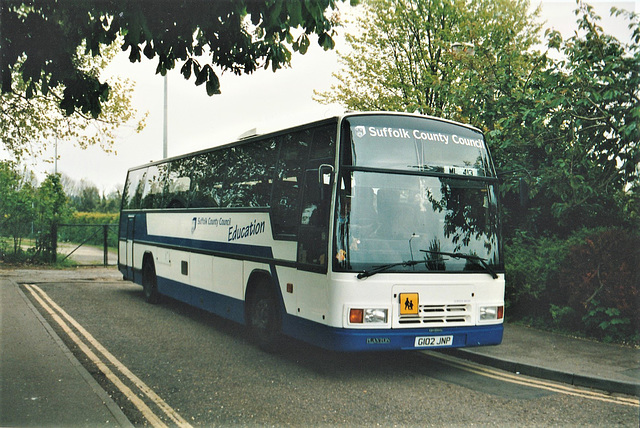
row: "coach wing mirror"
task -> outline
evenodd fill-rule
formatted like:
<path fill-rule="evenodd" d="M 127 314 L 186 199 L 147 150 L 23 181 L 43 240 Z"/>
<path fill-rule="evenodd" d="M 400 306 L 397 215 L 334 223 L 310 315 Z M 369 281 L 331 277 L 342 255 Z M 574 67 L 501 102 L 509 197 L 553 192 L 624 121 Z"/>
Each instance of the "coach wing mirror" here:
<path fill-rule="evenodd" d="M 321 164 L 318 168 L 318 184 L 320 188 L 320 194 L 321 200 L 325 200 L 325 191 L 324 193 L 325 186 L 332 184 L 333 176 L 334 169 L 332 165 L 326 164 Z"/>

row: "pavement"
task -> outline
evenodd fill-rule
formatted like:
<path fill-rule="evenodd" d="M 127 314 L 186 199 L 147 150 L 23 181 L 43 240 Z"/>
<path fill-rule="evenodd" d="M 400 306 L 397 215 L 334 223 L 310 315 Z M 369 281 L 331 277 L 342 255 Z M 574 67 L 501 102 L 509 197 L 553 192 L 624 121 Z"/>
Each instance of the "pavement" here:
<path fill-rule="evenodd" d="M 122 411 L 74 356 L 18 286 L 18 282 L 31 282 L 44 271 L 18 270 L 0 270 L 0 426 L 39 427 L 57 426 L 68 427 L 131 427 L 132 425 Z M 46 271 L 50 281 L 68 279 L 70 273 L 76 275 L 81 271 L 86 274 L 89 269 L 75 269 L 70 271 Z M 116 269 L 109 269 L 117 274 Z"/>
<path fill-rule="evenodd" d="M 505 323 L 502 345 L 450 350 L 450 354 L 509 372 L 569 384 L 574 386 L 591 388 L 616 393 L 640 396 L 640 349 L 621 345 L 601 343 L 596 341 L 562 335 L 518 325 Z"/>
<path fill-rule="evenodd" d="M 83 280 L 116 280 L 122 277 L 115 268 L 81 268 L 61 271 L 0 270 L 0 426 L 20 426 L 127 427 L 132 425 L 119 408 L 74 356 L 20 289 L 18 284 L 24 282 Z M 509 372 L 617 393 L 640 396 L 640 349 L 603 343 L 555 334 L 526 327 L 506 323 L 502 345 L 497 346 L 447 350 L 448 354 L 505 370 Z"/>

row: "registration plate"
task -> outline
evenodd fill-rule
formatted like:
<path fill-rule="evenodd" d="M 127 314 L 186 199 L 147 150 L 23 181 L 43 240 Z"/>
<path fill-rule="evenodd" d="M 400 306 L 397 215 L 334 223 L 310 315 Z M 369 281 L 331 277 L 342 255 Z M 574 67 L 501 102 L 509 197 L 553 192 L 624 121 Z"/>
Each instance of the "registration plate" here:
<path fill-rule="evenodd" d="M 415 338 L 414 347 L 419 348 L 430 347 L 447 346 L 451 346 L 453 343 L 453 335 L 448 335 L 446 336 L 437 336 L 417 337 Z"/>

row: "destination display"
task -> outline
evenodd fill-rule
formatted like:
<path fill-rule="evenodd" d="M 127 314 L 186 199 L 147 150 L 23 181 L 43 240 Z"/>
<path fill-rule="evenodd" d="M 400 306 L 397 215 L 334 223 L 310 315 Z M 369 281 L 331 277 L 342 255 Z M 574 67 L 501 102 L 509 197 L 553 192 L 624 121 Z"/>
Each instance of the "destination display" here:
<path fill-rule="evenodd" d="M 485 177 L 494 175 L 484 137 L 480 131 L 474 128 L 425 117 L 411 116 L 376 116 L 349 117 L 347 137 L 351 140 L 344 158 L 355 166 L 402 170 L 432 172 L 456 175 Z"/>
<path fill-rule="evenodd" d="M 484 141 L 480 138 L 470 138 L 456 134 L 446 134 L 439 132 L 433 132 L 417 129 L 410 130 L 410 129 L 383 127 L 381 128 L 373 126 L 366 128 L 363 126 L 357 126 L 354 130 L 357 137 L 361 138 L 365 136 L 376 138 L 412 139 L 432 142 L 437 143 L 449 144 L 449 143 L 478 148 L 484 148 Z"/>

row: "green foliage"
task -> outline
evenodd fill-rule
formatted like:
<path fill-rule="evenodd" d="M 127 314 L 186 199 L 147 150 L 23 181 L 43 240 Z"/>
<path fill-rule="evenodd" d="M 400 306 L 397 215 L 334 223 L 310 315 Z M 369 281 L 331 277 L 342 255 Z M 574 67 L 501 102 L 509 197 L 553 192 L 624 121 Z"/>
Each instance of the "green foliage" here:
<path fill-rule="evenodd" d="M 552 320 L 552 325 L 556 330 L 565 331 L 572 331 L 572 325 L 576 317 L 575 311 L 571 308 L 566 306 L 558 306 L 554 304 L 550 304 L 550 310 L 549 310 Z"/>
<path fill-rule="evenodd" d="M 57 240 L 58 226 L 69 218 L 70 214 L 67 197 L 64 192 L 59 174 L 49 174 L 37 190 L 34 202 L 36 212 L 35 223 L 35 227 L 39 232 L 36 240 L 35 255 L 43 258 L 47 261 L 55 262 L 57 254 Z"/>
<path fill-rule="evenodd" d="M 345 36 L 352 49 L 339 57 L 344 69 L 335 75 L 338 82 L 328 92 L 316 94 L 318 101 L 326 103 L 337 102 L 352 110 L 382 110 L 419 112 L 483 125 L 476 118 L 490 100 L 499 99 L 530 72 L 532 65 L 526 50 L 537 42 L 538 27 L 528 17 L 529 2 L 524 0 L 474 1 L 370 0 L 363 2 L 363 17 L 358 17 L 357 30 Z"/>
<path fill-rule="evenodd" d="M 550 327 L 565 331 L 573 331 L 603 340 L 638 342 L 640 338 L 640 316 L 637 311 L 640 306 L 640 252 L 638 248 L 640 237 L 637 232 L 619 228 L 583 229 L 566 238 L 553 238 L 531 239 L 522 231 L 506 245 L 506 294 L 508 313 L 511 319 L 528 321 L 540 327 Z"/>
<path fill-rule="evenodd" d="M 18 160 L 29 155 L 37 156 L 56 140 L 71 142 L 82 148 L 98 146 L 109 153 L 117 135 L 117 130 L 126 125 L 131 125 L 137 133 L 144 128 L 144 117 L 139 118 L 135 109 L 132 105 L 133 84 L 129 80 L 113 77 L 108 80 L 111 87 L 107 98 L 101 101 L 101 113 L 98 119 L 81 111 L 69 112 L 59 105 L 69 90 L 63 83 L 49 89 L 40 82 L 24 82 L 21 78 L 21 70 L 27 59 L 23 55 L 8 73 L 13 76 L 10 90 L 0 92 L 0 139 L 6 150 Z M 86 55 L 79 49 L 74 60 L 77 67 L 92 76 L 98 77 L 117 53 L 118 47 L 115 43 L 103 50 L 101 58 Z"/>
<path fill-rule="evenodd" d="M 118 242 L 118 227 L 119 213 L 80 212 L 74 212 L 68 221 L 71 226 L 66 226 L 59 228 L 59 239 L 66 242 L 81 243 L 92 245 L 102 246 L 104 242 L 103 231 L 102 225 L 112 225 L 108 228 L 107 245 L 113 248 L 117 248 Z M 89 225 L 96 225 L 94 228 Z"/>
<path fill-rule="evenodd" d="M 80 2 L 71 0 L 28 2 L 21 0 L 3 0 L 0 4 L 2 20 L 2 93 L 12 92 L 14 77 L 10 71 L 19 63 L 18 71 L 26 86 L 22 94 L 29 99 L 61 86 L 65 88 L 59 106 L 67 115 L 78 112 L 98 118 L 112 88 L 97 77 L 77 66 L 76 55 L 78 47 L 82 46 L 86 55 L 100 56 L 104 47 L 123 37 L 118 43 L 123 51 L 129 51 L 130 62 L 139 62 L 143 55 L 150 59 L 157 58 L 157 72 L 163 75 L 179 62 L 183 63 L 181 70 L 186 79 L 195 74 L 197 84 L 205 84 L 208 95 L 219 93 L 219 82 L 213 66 L 238 74 L 251 73 L 261 66 L 278 69 L 289 64 L 291 53 L 287 46 L 304 53 L 309 45 L 309 35 L 316 34 L 320 45 L 325 49 L 334 47 L 332 28 L 338 23 L 325 11 L 335 8 L 335 0 L 312 0 L 303 2 L 283 0 L 261 1 L 164 1 L 160 5 L 145 2 L 88 0 Z M 301 27 L 303 32 L 295 41 L 290 29 Z M 210 56 L 210 64 L 202 64 L 197 60 L 204 55 Z"/>
<path fill-rule="evenodd" d="M 563 259 L 567 251 L 566 241 L 553 238 L 535 237 L 523 231 L 519 231 L 513 238 L 505 243 L 506 297 L 507 312 L 511 319 L 535 319 L 544 324 L 551 323 L 549 310 L 551 302 L 550 295 L 553 291 L 553 284 L 557 283 L 560 266 L 558 261 Z"/>
<path fill-rule="evenodd" d="M 17 170 L 16 165 L 12 162 L 3 160 L 0 164 L 0 204 L 0 236 L 9 236 L 13 238 L 13 253 L 19 252 L 21 245 L 21 239 L 28 234 L 35 218 L 35 211 L 33 202 L 35 190 L 31 184 L 24 181 Z"/>
<path fill-rule="evenodd" d="M 108 230 L 108 246 L 117 247 L 117 228 L 119 213 L 73 212 L 69 198 L 65 195 L 60 175 L 50 175 L 37 188 L 27 181 L 23 175 L 16 168 L 15 163 L 8 161 L 0 161 L 0 168 L 0 231 L 0 259 L 8 263 L 49 263 L 57 262 L 56 257 L 58 239 L 79 243 L 84 243 L 103 246 L 103 224 L 111 225 Z M 63 226 L 68 223 L 80 226 Z M 93 227 L 88 225 L 98 225 Z"/>
<path fill-rule="evenodd" d="M 572 308 L 584 324 L 584 333 L 599 338 L 640 334 L 640 315 L 637 310 L 640 306 L 640 251 L 638 247 L 640 240 L 639 233 L 618 228 L 599 229 L 585 235 L 581 241 L 570 246 L 568 254 L 564 259 L 558 279 L 560 291 L 553 296 L 556 301 Z"/>
<path fill-rule="evenodd" d="M 83 180 L 78 184 L 74 184 L 72 180 L 68 179 L 65 184 L 65 191 L 69 198 L 71 207 L 76 211 L 81 212 L 115 213 L 119 212 L 122 196 L 119 191 L 101 195 L 96 186 Z"/>
<path fill-rule="evenodd" d="M 632 343 L 640 341 L 640 332 L 636 326 L 635 330 L 630 319 L 626 317 L 621 317 L 621 311 L 616 308 L 609 308 L 601 306 L 598 301 L 594 300 L 592 309 L 585 314 L 582 319 L 587 330 L 591 335 L 600 339 L 606 342 L 623 342 L 627 341 Z"/>
<path fill-rule="evenodd" d="M 576 12 L 580 32 L 566 40 L 559 39 L 557 35 L 550 33 L 548 39 L 549 47 L 561 59 L 551 62 L 547 68 L 534 76 L 531 96 L 535 103 L 527 103 L 522 115 L 527 127 L 534 131 L 528 144 L 537 157 L 528 159 L 526 167 L 530 171 L 535 171 L 536 179 L 531 183 L 535 197 L 532 203 L 539 211 L 529 219 L 533 224 L 559 234 L 579 228 L 623 223 L 629 220 L 623 216 L 619 200 L 638 179 L 640 158 L 640 130 L 637 126 L 640 110 L 637 89 L 640 85 L 640 51 L 637 44 L 627 45 L 604 33 L 597 24 L 599 20 L 590 6 L 581 4 Z M 626 16 L 631 28 L 638 32 L 638 16 L 629 12 Z"/>
<path fill-rule="evenodd" d="M 119 213 L 111 213 L 89 212 L 76 212 L 71 216 L 70 223 L 77 224 L 118 224 L 119 217 Z"/>

